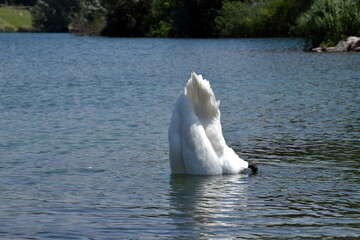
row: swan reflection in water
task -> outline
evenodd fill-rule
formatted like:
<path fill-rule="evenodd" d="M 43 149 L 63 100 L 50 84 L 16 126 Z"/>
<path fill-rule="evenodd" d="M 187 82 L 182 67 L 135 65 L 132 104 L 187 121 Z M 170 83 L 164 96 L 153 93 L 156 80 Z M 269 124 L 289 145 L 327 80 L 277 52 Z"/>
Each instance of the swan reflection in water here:
<path fill-rule="evenodd" d="M 248 174 L 230 175 L 200 176 L 178 175 L 172 175 L 170 182 L 170 215 L 177 230 L 181 233 L 183 237 L 189 238 L 194 237 L 210 237 L 215 234 L 218 236 L 223 227 L 235 227 L 239 226 L 239 213 L 248 207 L 248 190 L 251 179 Z"/>

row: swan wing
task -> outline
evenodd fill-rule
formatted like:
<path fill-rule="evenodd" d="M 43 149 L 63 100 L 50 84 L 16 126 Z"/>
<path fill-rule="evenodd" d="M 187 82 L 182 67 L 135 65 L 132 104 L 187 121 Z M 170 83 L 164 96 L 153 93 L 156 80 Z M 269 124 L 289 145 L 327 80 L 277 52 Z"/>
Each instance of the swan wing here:
<path fill-rule="evenodd" d="M 186 95 L 182 92 L 178 97 L 176 101 L 172 118 L 169 129 L 169 142 L 170 152 L 169 152 L 171 172 L 175 174 L 183 173 L 201 175 L 206 175 L 221 174 L 222 172 L 221 164 L 208 138 L 202 125 L 194 111 L 193 104 Z"/>
<path fill-rule="evenodd" d="M 207 136 L 204 128 L 194 111 L 192 103 L 185 94 L 183 97 L 183 105 L 181 133 L 182 138 L 181 139 L 183 160 L 186 171 L 189 174 L 210 175 L 222 173 L 222 164 L 219 158 L 215 152 L 210 141 Z"/>

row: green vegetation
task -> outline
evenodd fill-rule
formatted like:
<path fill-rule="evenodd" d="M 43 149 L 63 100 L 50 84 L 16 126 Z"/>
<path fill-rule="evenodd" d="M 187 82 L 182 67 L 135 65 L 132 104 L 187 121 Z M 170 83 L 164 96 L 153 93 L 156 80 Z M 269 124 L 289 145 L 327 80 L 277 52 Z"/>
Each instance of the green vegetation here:
<path fill-rule="evenodd" d="M 303 1 L 293 0 L 280 0 L 258 1 L 254 0 L 250 1 L 230 1 L 228 0 L 224 2 L 223 6 L 215 20 L 216 30 L 220 37 L 260 37 L 289 36 L 289 32 L 297 17 L 311 4 L 312 0 Z"/>
<path fill-rule="evenodd" d="M 107 36 L 131 36 L 140 37 L 145 36 L 148 31 L 149 26 L 146 20 L 151 6 L 152 2 L 151 0 L 107 0 L 103 5 L 106 10 L 106 25 L 100 34 Z"/>
<path fill-rule="evenodd" d="M 13 6 L 6 6 L 0 5 L 0 32 L 11 32 L 20 31 L 24 32 L 33 31 L 31 15 L 28 8 L 27 7 Z"/>
<path fill-rule="evenodd" d="M 36 31 L 45 32 L 73 32 L 77 34 L 110 36 L 161 37 L 276 37 L 299 36 L 312 38 L 314 45 L 333 45 L 351 35 L 360 35 L 360 0 L 222 0 L 6 0 L 0 0 L 0 31 L 19 31 L 32 30 L 31 23 Z M 28 3 L 31 7 L 16 7 L 5 6 L 4 3 L 8 3 L 20 5 Z M 31 8 L 32 20 L 29 13 Z"/>
<path fill-rule="evenodd" d="M 232 37 L 289 36 L 290 29 L 298 16 L 310 6 L 313 0 L 298 1 L 294 0 L 61 0 L 38 0 L 32 12 L 34 20 L 34 25 L 39 31 L 52 32 L 63 31 L 67 29 L 82 34 L 113 36 L 127 36 L 174 37 Z"/>
<path fill-rule="evenodd" d="M 71 21 L 71 17 L 75 12 L 79 12 L 80 10 L 79 2 L 71 0 L 38 0 L 35 6 L 32 8 L 31 13 L 33 17 L 33 24 L 37 31 L 44 32 L 67 32 L 69 28 L 68 27 Z"/>
<path fill-rule="evenodd" d="M 300 16 L 297 21 L 297 25 L 294 29 L 301 35 L 308 36 L 314 41 L 314 45 L 318 46 L 327 47 L 336 44 L 338 41 L 346 39 L 346 37 L 354 35 L 360 36 L 360 0 L 315 0 L 315 1 L 311 8 Z"/>
<path fill-rule="evenodd" d="M 0 0 L 0 5 L 17 6 L 33 6 L 36 2 L 36 0 Z"/>
<path fill-rule="evenodd" d="M 73 14 L 71 18 L 71 22 L 69 26 L 69 30 L 78 34 L 85 35 L 98 35 L 103 30 L 106 25 L 106 21 L 105 17 L 106 9 L 102 6 L 98 0 L 89 0 L 85 1 L 79 1 L 79 11 Z"/>

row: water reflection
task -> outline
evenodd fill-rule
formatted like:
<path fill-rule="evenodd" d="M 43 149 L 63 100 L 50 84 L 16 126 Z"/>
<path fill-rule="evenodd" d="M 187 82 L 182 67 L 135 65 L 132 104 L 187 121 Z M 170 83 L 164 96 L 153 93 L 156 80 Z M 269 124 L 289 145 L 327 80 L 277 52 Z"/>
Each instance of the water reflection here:
<path fill-rule="evenodd" d="M 247 175 L 221 176 L 172 176 L 170 182 L 170 213 L 171 223 L 182 238 L 222 238 L 231 237 L 241 239 L 291 236 L 296 237 L 306 237 L 314 239 L 321 239 L 328 237 L 353 236 L 354 230 L 359 228 L 359 196 L 358 189 L 359 177 L 358 144 L 355 140 L 310 138 L 306 140 L 257 138 L 241 145 L 233 143 L 234 148 L 246 159 L 257 161 L 260 167 L 260 173 L 254 177 Z M 296 230 L 302 228 L 302 232 Z"/>
<path fill-rule="evenodd" d="M 214 230 L 218 227 L 236 227 L 235 223 L 232 223 L 231 218 L 236 217 L 233 215 L 241 209 L 247 208 L 248 204 L 248 198 L 249 178 L 247 173 L 240 175 L 210 176 L 197 176 L 175 175 L 171 176 L 170 185 L 170 204 L 171 208 L 170 215 L 177 230 L 185 237 L 209 237 L 215 234 Z M 237 221 L 240 220 L 236 215 Z"/>
<path fill-rule="evenodd" d="M 139 239 L 208 239 L 214 236 L 222 239 L 360 239 L 360 166 L 359 137 L 360 129 L 359 94 L 360 80 L 359 54 L 310 54 L 286 49 L 294 45 L 294 39 L 124 39 L 76 38 L 70 35 L 26 34 L 0 35 L 0 40 L 11 48 L 4 48 L 0 55 L 1 70 L 0 75 L 0 196 L 0 234 L 2 239 L 48 238 Z M 211 81 L 215 92 L 222 101 L 222 123 L 226 141 L 245 159 L 259 163 L 260 173 L 255 177 L 243 175 L 206 177 L 174 176 L 169 179 L 167 128 L 175 98 L 191 70 L 201 73 Z"/>

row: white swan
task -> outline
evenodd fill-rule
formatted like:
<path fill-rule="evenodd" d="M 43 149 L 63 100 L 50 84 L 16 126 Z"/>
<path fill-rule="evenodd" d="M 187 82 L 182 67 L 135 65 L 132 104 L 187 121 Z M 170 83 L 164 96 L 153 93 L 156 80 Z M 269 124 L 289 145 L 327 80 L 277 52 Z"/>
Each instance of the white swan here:
<path fill-rule="evenodd" d="M 209 175 L 224 174 L 235 174 L 249 168 L 256 174 L 257 168 L 256 164 L 250 163 L 240 158 L 231 148 L 227 146 L 222 133 L 222 129 L 220 119 L 219 103 L 216 99 L 209 82 L 200 75 L 192 74 L 185 88 L 179 95 L 176 101 L 168 133 L 170 154 L 169 155 L 171 171 L 174 174 Z"/>

